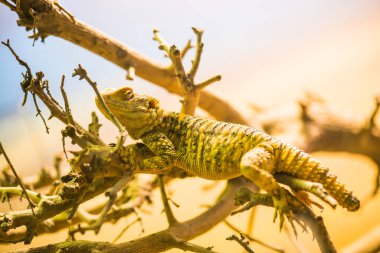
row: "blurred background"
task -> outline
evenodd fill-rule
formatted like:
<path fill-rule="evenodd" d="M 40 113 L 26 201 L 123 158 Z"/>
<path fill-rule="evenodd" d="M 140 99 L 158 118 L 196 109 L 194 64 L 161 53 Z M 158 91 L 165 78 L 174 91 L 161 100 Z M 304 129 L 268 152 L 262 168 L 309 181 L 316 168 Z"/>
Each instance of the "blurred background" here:
<path fill-rule="evenodd" d="M 249 105 L 254 104 L 264 107 L 284 107 L 295 104 L 307 91 L 313 92 L 354 120 L 364 122 L 373 108 L 373 100 L 380 90 L 380 0 L 296 1 L 292 0 L 274 1 L 128 1 L 115 0 L 109 1 L 90 0 L 72 1 L 63 1 L 59 3 L 77 18 L 126 44 L 146 56 L 162 63 L 170 64 L 152 39 L 152 29 L 158 29 L 167 41 L 180 47 L 184 46 L 189 38 L 195 39 L 190 27 L 194 26 L 204 30 L 204 52 L 197 80 L 201 81 L 216 74 L 222 74 L 222 81 L 206 89 L 227 100 L 249 119 L 254 118 Z M 132 82 L 125 80 L 125 71 L 100 57 L 59 38 L 48 37 L 45 43 L 36 42 L 33 47 L 27 32 L 16 25 L 17 16 L 0 4 L 0 40 L 10 39 L 15 50 L 30 66 L 34 72 L 43 71 L 50 84 L 52 93 L 59 97 L 59 85 L 62 74 L 66 75 L 66 87 L 74 117 L 84 125 L 90 123 L 90 112 L 95 109 L 93 92 L 87 84 L 71 77 L 74 68 L 80 63 L 101 88 L 131 86 L 138 92 L 158 97 L 166 110 L 180 110 L 179 98 L 139 78 Z M 49 121 L 50 135 L 46 134 L 42 121 L 35 117 L 36 112 L 30 98 L 22 109 L 21 104 L 23 95 L 19 85 L 23 69 L 14 59 L 6 48 L 1 46 L 0 54 L 0 139 L 18 171 L 23 175 L 28 176 L 35 174 L 41 166 L 52 163 L 53 156 L 62 151 L 60 131 L 63 125 L 55 120 Z M 353 214 L 341 209 L 333 210 L 327 207 L 322 213 L 333 240 L 338 248 L 344 247 L 367 232 L 380 223 L 380 199 L 376 196 L 358 212 Z M 360 156 L 344 154 L 318 153 L 317 156 L 361 198 L 366 198 L 372 190 L 375 168 L 370 160 Z M 213 182 L 197 179 L 187 179 L 176 182 L 169 187 L 175 201 L 181 205 L 175 211 L 180 221 L 189 218 L 204 210 L 203 204 L 211 204 L 223 186 L 221 185 L 206 193 L 201 188 Z M 285 233 L 279 233 L 277 224 L 272 224 L 273 209 L 259 208 L 255 224 L 254 237 L 283 247 L 292 253 L 294 249 Z M 229 252 L 243 251 L 234 242 L 224 240 L 233 233 L 223 224 L 193 241 L 206 247 L 214 244 L 216 251 Z M 149 233 L 167 227 L 158 198 L 153 213 L 144 218 L 144 229 Z M 104 126 L 100 132 L 107 142 L 114 142 L 118 131 L 101 117 Z M 303 234 L 298 238 L 310 252 L 319 252 L 310 235 Z M 116 235 L 109 232 L 112 224 L 103 228 L 98 239 L 112 241 Z M 242 214 L 231 220 L 243 230 L 247 223 L 247 214 Z M 128 240 L 139 236 L 139 228 L 133 228 L 121 239 Z M 46 244 L 47 236 L 40 236 L 34 240 L 31 246 Z M 66 237 L 66 231 L 62 231 L 49 241 L 63 241 Z M 1 250 L 24 247 L 23 245 L 2 245 Z M 128 222 L 121 219 L 116 226 L 121 230 Z M 254 244 L 253 247 L 263 252 L 271 252 Z M 50 114 L 41 106 L 45 118 Z M 0 165 L 4 166 L 5 162 L 1 158 Z"/>

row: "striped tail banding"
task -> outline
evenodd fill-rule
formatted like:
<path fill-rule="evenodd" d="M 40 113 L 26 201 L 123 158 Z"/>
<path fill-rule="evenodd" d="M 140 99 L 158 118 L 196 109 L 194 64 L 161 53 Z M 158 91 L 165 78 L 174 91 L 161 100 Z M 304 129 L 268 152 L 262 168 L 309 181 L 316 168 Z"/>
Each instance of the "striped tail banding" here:
<path fill-rule="evenodd" d="M 346 190 L 345 185 L 339 181 L 338 182 L 337 176 L 330 174 L 328 169 L 320 164 L 321 163 L 306 153 L 290 145 L 285 145 L 281 150 L 279 164 L 277 172 L 282 172 L 288 174 L 297 178 L 313 182 L 321 183 L 328 193 L 343 207 L 350 211 L 355 211 L 359 209 L 360 205 L 360 201 L 353 195 L 351 191 Z"/>

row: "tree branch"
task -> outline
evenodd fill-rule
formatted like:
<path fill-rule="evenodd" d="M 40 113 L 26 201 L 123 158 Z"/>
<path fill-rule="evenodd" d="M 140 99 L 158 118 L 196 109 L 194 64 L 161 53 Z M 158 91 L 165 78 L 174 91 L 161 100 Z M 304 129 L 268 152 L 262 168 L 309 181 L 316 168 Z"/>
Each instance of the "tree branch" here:
<path fill-rule="evenodd" d="M 371 114 L 368 119 L 364 119 L 362 124 L 359 126 L 353 122 L 348 122 L 338 115 L 328 111 L 324 108 L 323 113 L 319 112 L 316 116 L 313 110 L 321 110 L 320 106 L 312 101 L 308 101 L 300 104 L 301 122 L 303 125 L 304 142 L 298 145 L 307 152 L 323 151 L 340 152 L 346 152 L 360 154 L 364 155 L 371 159 L 378 167 L 378 173 L 375 179 L 375 186 L 373 192 L 374 196 L 380 188 L 380 129 L 374 122 L 379 110 L 379 98 L 375 97 L 375 106 Z"/>
<path fill-rule="evenodd" d="M 178 240 L 188 241 L 204 233 L 226 218 L 236 207 L 234 204 L 233 197 L 242 185 L 248 185 L 240 178 L 231 180 L 219 199 L 217 203 L 205 212 L 194 218 L 170 227 L 164 230 L 126 243 L 114 244 L 99 242 L 75 241 L 71 243 L 66 242 L 30 249 L 19 250 L 18 253 L 23 253 L 32 252 L 36 253 L 41 252 L 55 252 L 59 249 L 65 248 L 67 250 L 77 252 L 82 246 L 88 250 L 96 250 L 101 248 L 103 252 L 113 252 L 117 253 L 122 252 L 126 253 L 131 252 L 137 253 L 140 252 L 150 252 L 150 253 L 168 250 L 174 247 L 178 247 Z"/>
<path fill-rule="evenodd" d="M 19 17 L 18 25 L 38 30 L 38 35 L 43 39 L 50 35 L 62 38 L 86 49 L 102 57 L 120 67 L 128 71 L 130 67 L 134 67 L 136 75 L 148 81 L 158 85 L 173 93 L 181 94 L 176 78 L 171 68 L 163 66 L 149 59 L 117 40 L 106 35 L 69 15 L 52 1 L 46 0 L 21 0 L 16 2 L 18 3 L 17 13 Z M 202 91 L 201 94 L 200 107 L 219 120 L 238 123 L 247 124 L 247 121 L 232 107 L 228 103 L 208 92 Z M 30 9 L 33 10 L 33 16 L 29 15 Z"/>

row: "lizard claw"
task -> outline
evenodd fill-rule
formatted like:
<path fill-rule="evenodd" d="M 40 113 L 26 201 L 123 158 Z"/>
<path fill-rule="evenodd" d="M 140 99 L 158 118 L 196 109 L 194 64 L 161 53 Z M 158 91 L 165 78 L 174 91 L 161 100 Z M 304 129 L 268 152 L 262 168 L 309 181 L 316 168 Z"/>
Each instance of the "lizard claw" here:
<path fill-rule="evenodd" d="M 285 222 L 285 217 L 287 217 L 290 223 L 291 223 L 295 220 L 295 216 L 291 209 L 289 205 L 290 202 L 289 193 L 288 191 L 281 187 L 277 188 L 274 192 L 273 190 L 272 196 L 274 208 L 275 209 L 274 213 L 273 222 L 275 222 L 278 216 L 280 220 L 280 232 Z"/>
<path fill-rule="evenodd" d="M 266 194 L 254 192 L 244 187 L 237 192 L 235 199 L 235 205 L 243 205 L 243 207 L 231 213 L 233 215 L 246 211 L 258 205 L 265 205 L 269 206 L 273 205 L 275 209 L 273 220 L 275 222 L 278 216 L 280 220 L 280 231 L 283 226 L 285 221 L 285 217 L 287 218 L 296 236 L 297 236 L 297 232 L 295 228 L 295 223 L 301 226 L 301 227 L 305 232 L 306 227 L 297 217 L 293 212 L 294 208 L 308 208 L 303 203 L 296 198 L 288 191 L 285 188 L 279 187 L 274 191 L 270 194 Z"/>
<path fill-rule="evenodd" d="M 307 206 L 307 207 L 311 208 L 312 206 L 313 205 L 320 209 L 322 212 L 324 209 L 323 205 L 322 205 L 317 202 L 312 200 L 309 196 L 307 192 L 302 190 L 292 190 L 292 191 L 297 199 Z"/>

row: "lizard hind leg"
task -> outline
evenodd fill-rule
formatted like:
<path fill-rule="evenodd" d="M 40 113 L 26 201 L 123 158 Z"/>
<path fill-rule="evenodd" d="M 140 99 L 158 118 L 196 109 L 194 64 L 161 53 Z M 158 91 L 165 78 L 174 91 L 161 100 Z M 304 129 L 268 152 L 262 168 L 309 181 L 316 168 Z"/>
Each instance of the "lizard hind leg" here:
<path fill-rule="evenodd" d="M 273 178 L 273 173 L 275 170 L 275 158 L 273 152 L 273 148 L 268 144 L 260 144 L 244 154 L 240 162 L 240 168 L 242 175 L 254 182 L 259 188 L 269 192 L 276 190 L 279 186 L 274 177 Z"/>
<path fill-rule="evenodd" d="M 241 160 L 240 164 L 240 168 L 242 175 L 249 179 L 256 184 L 259 188 L 264 190 L 272 195 L 275 210 L 274 217 L 274 222 L 279 215 L 280 220 L 280 229 L 282 228 L 284 221 L 285 214 L 291 222 L 293 220 L 294 216 L 289 208 L 288 203 L 288 199 L 286 190 L 279 185 L 273 176 L 274 171 L 275 173 L 276 159 L 274 153 L 274 148 L 269 144 L 260 144 L 249 151 L 245 153 Z"/>

